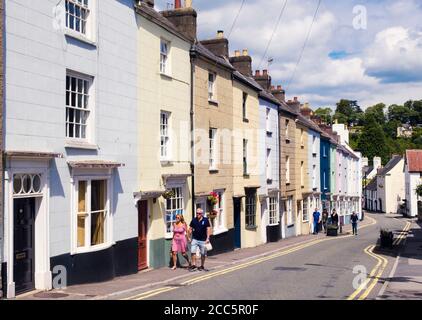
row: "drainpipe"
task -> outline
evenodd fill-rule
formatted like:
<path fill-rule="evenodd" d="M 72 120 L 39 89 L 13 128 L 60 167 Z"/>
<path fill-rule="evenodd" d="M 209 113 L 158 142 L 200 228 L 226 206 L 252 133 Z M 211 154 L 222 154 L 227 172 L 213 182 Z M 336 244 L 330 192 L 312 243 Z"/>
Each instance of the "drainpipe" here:
<path fill-rule="evenodd" d="M 191 73 L 191 82 L 190 105 L 190 119 L 191 141 L 191 171 L 192 177 L 191 175 L 192 191 L 192 220 L 195 216 L 196 207 L 195 204 L 195 147 L 194 149 L 195 143 L 195 136 L 194 132 L 195 128 L 194 123 L 194 84 L 195 64 L 194 64 L 196 57 L 196 53 L 192 47 L 190 51 Z"/>
<path fill-rule="evenodd" d="M 2 276 L 2 269 L 4 246 L 4 181 L 4 135 L 3 131 L 4 99 L 4 67 L 3 69 L 4 54 L 3 50 L 4 46 L 4 0 L 0 0 L 0 300 L 3 296 L 3 290 L 2 285 L 3 281 Z"/>

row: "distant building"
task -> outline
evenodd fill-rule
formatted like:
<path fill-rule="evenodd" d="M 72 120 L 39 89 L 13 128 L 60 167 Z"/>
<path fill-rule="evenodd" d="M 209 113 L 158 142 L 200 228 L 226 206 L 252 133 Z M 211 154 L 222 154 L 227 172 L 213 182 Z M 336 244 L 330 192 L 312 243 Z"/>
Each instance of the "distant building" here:
<path fill-rule="evenodd" d="M 422 198 L 417 196 L 416 191 L 417 187 L 422 184 L 422 150 L 406 150 L 405 167 L 405 178 L 406 200 L 406 212 L 407 216 L 412 217 L 416 217 L 418 214 L 418 205 L 422 200 Z"/>
<path fill-rule="evenodd" d="M 403 126 L 397 128 L 397 137 L 411 138 L 413 133 L 413 127 L 408 124 L 401 125 Z"/>
<path fill-rule="evenodd" d="M 371 166 L 368 165 L 368 159 L 366 158 L 363 159 L 364 164 L 362 168 L 363 179 L 367 181 L 365 182 L 368 182 L 373 179 L 376 175 L 378 171 L 378 169 L 382 168 L 382 164 L 381 159 L 380 157 L 374 157 L 373 160 L 373 165 Z"/>
<path fill-rule="evenodd" d="M 377 182 L 376 184 L 377 188 L 378 202 L 378 207 L 379 211 L 387 213 L 399 213 L 401 203 L 405 197 L 405 177 L 403 169 L 404 167 L 404 158 L 396 154 L 387 164 L 385 167 L 379 170 L 376 178 Z"/>

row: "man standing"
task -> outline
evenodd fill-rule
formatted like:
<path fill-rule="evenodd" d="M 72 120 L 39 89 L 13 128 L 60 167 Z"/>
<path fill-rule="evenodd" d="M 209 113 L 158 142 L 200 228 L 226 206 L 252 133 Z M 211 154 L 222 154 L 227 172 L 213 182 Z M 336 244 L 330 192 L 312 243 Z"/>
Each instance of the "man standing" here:
<path fill-rule="evenodd" d="M 355 235 L 359 234 L 357 232 L 357 227 L 359 218 L 357 214 L 356 215 L 356 211 L 355 213 L 354 211 L 351 217 L 352 227 L 353 234 Z"/>
<path fill-rule="evenodd" d="M 319 230 L 319 226 L 321 214 L 320 213 L 318 210 L 318 208 L 315 208 L 315 210 L 313 214 L 313 218 L 314 232 L 313 234 L 318 234 Z"/>
<path fill-rule="evenodd" d="M 189 232 L 189 238 L 191 239 L 191 243 L 192 265 L 190 269 L 192 272 L 197 268 L 198 270 L 205 270 L 204 267 L 206 255 L 206 244 L 209 243 L 210 238 L 211 234 L 211 226 L 209 220 L 203 216 L 203 209 L 198 208 L 196 212 L 196 217 L 192 221 L 190 225 Z M 201 265 L 198 269 L 196 265 L 196 254 L 198 247 L 201 254 Z"/>
<path fill-rule="evenodd" d="M 324 231 L 324 233 L 327 233 L 327 229 L 328 217 L 328 213 L 327 209 L 324 209 L 322 215 L 322 224 Z"/>

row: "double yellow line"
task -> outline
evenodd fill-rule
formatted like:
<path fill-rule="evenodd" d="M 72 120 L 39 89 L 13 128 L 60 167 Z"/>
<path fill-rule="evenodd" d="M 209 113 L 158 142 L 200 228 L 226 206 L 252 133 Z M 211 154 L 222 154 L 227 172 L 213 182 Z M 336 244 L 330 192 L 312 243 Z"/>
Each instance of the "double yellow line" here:
<path fill-rule="evenodd" d="M 209 273 L 186 281 L 177 286 L 166 286 L 143 293 L 124 299 L 122 300 L 142 300 L 150 298 L 179 288 L 179 286 L 187 286 L 213 278 L 252 266 L 298 251 L 317 244 L 323 242 L 333 240 L 337 240 L 339 239 L 334 237 L 332 238 L 327 238 L 315 240 L 301 244 L 300 244 L 289 249 L 282 249 L 282 251 L 277 252 L 273 254 L 247 262 L 222 270 Z M 371 226 L 376 224 L 376 219 L 368 218 L 373 221 L 369 224 L 361 227 L 361 229 Z M 342 239 L 352 237 L 354 235 L 350 235 L 339 238 Z"/>
<path fill-rule="evenodd" d="M 405 227 L 400 233 L 398 237 L 394 240 L 393 245 L 399 245 L 403 242 L 404 242 L 407 237 L 408 233 L 409 229 L 410 231 L 411 223 L 409 222 L 407 222 Z"/>
<path fill-rule="evenodd" d="M 372 270 L 365 282 L 360 285 L 348 298 L 347 300 L 353 300 L 360 294 L 361 294 L 357 300 L 365 300 L 378 282 L 384 271 L 388 263 L 388 260 L 382 256 L 375 254 L 373 251 L 375 247 L 374 245 L 368 247 L 363 251 L 367 254 L 377 260 L 377 264 Z M 399 236 L 394 240 L 393 245 L 397 245 L 403 242 L 406 238 L 409 230 L 411 226 L 411 222 L 407 222 L 403 230 L 401 231 Z"/>

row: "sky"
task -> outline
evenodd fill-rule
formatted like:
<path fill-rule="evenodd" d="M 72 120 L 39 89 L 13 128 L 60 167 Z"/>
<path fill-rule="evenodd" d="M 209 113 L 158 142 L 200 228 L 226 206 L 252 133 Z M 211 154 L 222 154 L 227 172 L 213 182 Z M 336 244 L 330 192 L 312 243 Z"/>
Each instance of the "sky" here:
<path fill-rule="evenodd" d="M 198 13 L 198 40 L 215 38 L 217 30 L 223 30 L 230 43 L 230 53 L 234 56 L 234 50 L 248 49 L 253 59 L 253 70 L 268 69 L 273 81 L 273 85 L 282 85 L 286 91 L 287 100 L 297 96 L 301 102 L 309 102 L 314 109 L 321 107 L 335 107 L 336 102 L 343 98 L 357 101 L 363 109 L 380 102 L 387 104 L 401 104 L 410 99 L 422 99 L 422 0 L 322 0 L 313 24 L 313 19 L 320 0 L 245 0 L 242 7 L 242 0 L 193 0 L 193 5 Z M 156 0 L 156 9 L 165 9 L 174 0 Z M 285 8 L 277 26 L 276 24 L 284 6 Z M 274 61 L 268 64 L 270 57 Z M 304 44 L 309 33 L 309 40 Z"/>

